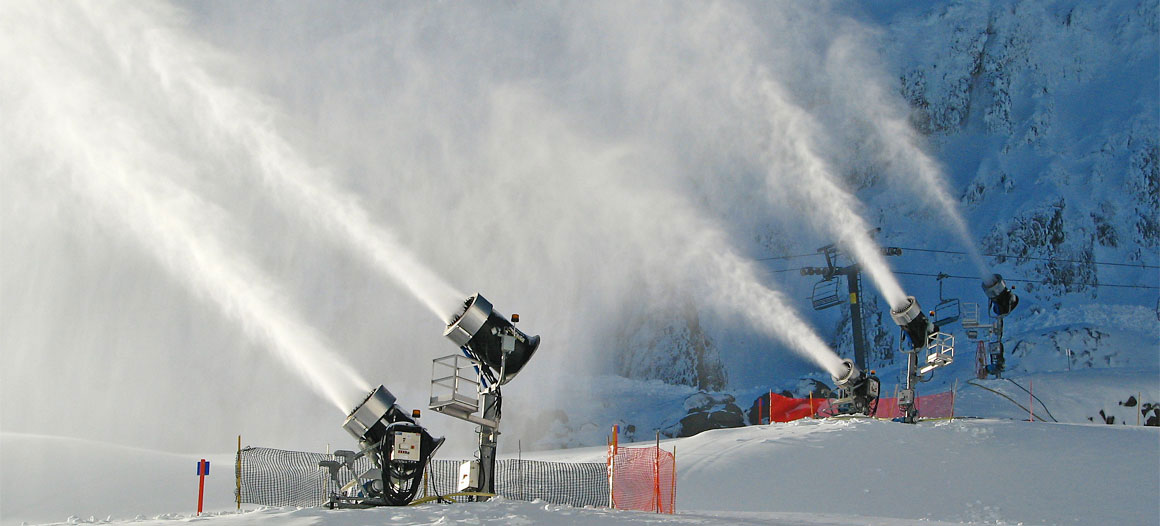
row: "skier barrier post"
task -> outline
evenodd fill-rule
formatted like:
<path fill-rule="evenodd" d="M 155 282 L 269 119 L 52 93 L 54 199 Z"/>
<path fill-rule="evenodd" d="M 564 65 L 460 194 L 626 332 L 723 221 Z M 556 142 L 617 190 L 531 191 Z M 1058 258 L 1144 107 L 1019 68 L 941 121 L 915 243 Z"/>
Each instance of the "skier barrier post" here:
<path fill-rule="evenodd" d="M 199 489 L 197 509 L 197 514 L 199 515 L 203 512 L 204 490 L 204 481 L 209 472 L 209 461 L 202 459 L 197 463 L 197 474 L 199 477 Z"/>
<path fill-rule="evenodd" d="M 238 435 L 237 443 L 238 445 L 235 467 L 236 483 L 236 499 L 237 511 L 240 511 L 241 503 L 241 436 Z"/>

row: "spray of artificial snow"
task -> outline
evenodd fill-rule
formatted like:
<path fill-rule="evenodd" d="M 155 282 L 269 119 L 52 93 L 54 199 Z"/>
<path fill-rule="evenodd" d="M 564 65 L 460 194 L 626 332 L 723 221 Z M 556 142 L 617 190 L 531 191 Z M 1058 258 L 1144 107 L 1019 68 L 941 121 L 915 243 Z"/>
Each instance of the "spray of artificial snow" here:
<path fill-rule="evenodd" d="M 711 253 L 711 263 L 715 271 L 708 276 L 708 287 L 710 304 L 731 307 L 735 314 L 742 315 L 748 324 L 767 336 L 780 340 L 795 352 L 809 360 L 834 377 L 840 376 L 844 372 L 841 359 L 817 334 L 808 323 L 797 314 L 790 301 L 780 292 L 761 284 L 754 272 L 753 265 L 730 252 Z"/>
<path fill-rule="evenodd" d="M 951 196 L 945 175 L 939 163 L 919 146 L 922 141 L 914 127 L 907 121 L 905 104 L 898 96 L 888 93 L 881 73 L 868 66 L 877 62 L 868 53 L 869 46 L 852 32 L 846 36 L 838 38 L 830 47 L 826 60 L 826 68 L 838 93 L 847 100 L 856 100 L 858 104 L 850 104 L 849 111 L 860 115 L 873 131 L 871 147 L 878 159 L 886 163 L 889 176 L 900 186 L 915 194 L 941 215 L 966 249 L 968 256 L 983 278 L 992 274 L 982 257 L 960 209 L 958 201 Z"/>
<path fill-rule="evenodd" d="M 767 111 L 769 131 L 769 149 L 765 154 L 769 192 L 787 189 L 806 200 L 811 216 L 819 227 L 831 233 L 839 245 L 845 247 L 862 266 L 893 309 L 906 306 L 907 296 L 885 260 L 880 249 L 870 237 L 870 227 L 857 211 L 860 205 L 852 193 L 840 186 L 837 175 L 828 162 L 817 153 L 816 131 L 818 124 L 808 112 L 791 101 L 765 68 L 755 67 L 755 86 Z"/>
<path fill-rule="evenodd" d="M 88 14 L 114 51 L 127 59 L 127 72 L 137 80 L 160 89 L 175 108 L 181 108 L 183 125 L 191 128 L 220 150 L 244 149 L 256 167 L 271 199 L 330 232 L 350 249 L 364 258 L 410 293 L 442 321 L 447 322 L 467 295 L 455 289 L 423 263 L 388 230 L 374 223 L 358 199 L 331 186 L 322 171 L 304 160 L 284 139 L 277 126 L 277 114 L 257 95 L 216 77 L 208 68 L 215 58 L 214 53 L 176 29 L 174 20 L 125 5 L 133 16 L 126 17 L 125 10 L 100 4 L 88 6 Z"/>
<path fill-rule="evenodd" d="M 218 307 L 224 316 L 237 322 L 251 339 L 274 354 L 316 392 L 345 413 L 371 387 L 346 361 L 327 347 L 322 337 L 284 306 L 274 285 L 235 248 L 224 246 L 216 233 L 222 226 L 216 209 L 166 179 L 164 175 L 187 171 L 197 161 L 158 142 L 150 133 L 159 124 L 145 111 L 119 102 L 109 90 L 114 88 L 94 76 L 87 76 L 86 50 L 82 44 L 55 39 L 49 32 L 51 11 L 31 14 L 0 55 L 5 70 L 26 72 L 3 86 L 5 99 L 19 101 L 19 110 L 8 114 L 7 126 L 25 131 L 24 141 L 10 146 L 33 156 L 50 151 L 55 161 L 51 174 L 61 186 L 75 190 L 97 219 L 126 233 L 195 295 Z"/>

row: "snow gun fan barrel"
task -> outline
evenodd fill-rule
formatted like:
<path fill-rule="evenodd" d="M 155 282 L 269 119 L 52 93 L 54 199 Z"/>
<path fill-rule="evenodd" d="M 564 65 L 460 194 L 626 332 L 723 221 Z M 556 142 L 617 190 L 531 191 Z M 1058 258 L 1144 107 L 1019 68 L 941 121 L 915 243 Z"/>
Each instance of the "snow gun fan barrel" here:
<path fill-rule="evenodd" d="M 984 291 L 991 303 L 991 308 L 995 315 L 1000 316 L 1005 316 L 1015 309 L 1019 301 L 1012 288 L 1008 287 L 1000 274 L 992 274 L 983 280 L 982 285 Z"/>
<path fill-rule="evenodd" d="M 478 293 L 466 299 L 464 309 L 446 328 L 444 335 L 489 369 L 492 377 L 501 385 L 511 381 L 523 368 L 537 349 L 540 342 L 540 336 L 529 336 L 522 332 L 495 310 L 490 302 Z M 513 321 L 518 320 L 518 315 L 513 315 Z"/>
<path fill-rule="evenodd" d="M 871 370 L 870 375 L 858 368 L 852 360 L 845 358 L 842 362 L 843 373 L 832 377 L 841 395 L 837 403 L 837 414 L 860 414 L 872 415 L 876 410 L 880 389 L 880 382 Z"/>
<path fill-rule="evenodd" d="M 891 309 L 891 317 L 906 333 L 911 343 L 912 348 L 919 349 L 926 347 L 930 334 L 934 332 L 933 324 L 928 319 L 917 302 L 914 296 L 908 296 L 906 305 L 898 309 Z"/>
<path fill-rule="evenodd" d="M 852 387 L 860 381 L 866 375 L 849 359 L 843 359 L 842 364 L 845 373 L 839 376 L 832 376 L 832 379 L 838 388 L 844 388 Z"/>
<path fill-rule="evenodd" d="M 396 403 L 396 398 L 386 387 L 381 385 L 369 393 L 367 397 L 350 413 L 344 422 L 343 427 L 357 440 L 361 442 L 374 443 L 381 441 L 389 425 L 396 422 L 414 422 Z"/>

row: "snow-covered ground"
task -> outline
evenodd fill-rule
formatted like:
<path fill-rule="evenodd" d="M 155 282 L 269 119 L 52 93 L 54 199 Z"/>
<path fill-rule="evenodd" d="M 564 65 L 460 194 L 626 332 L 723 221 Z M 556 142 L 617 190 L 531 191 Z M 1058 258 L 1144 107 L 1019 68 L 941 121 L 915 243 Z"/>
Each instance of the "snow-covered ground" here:
<path fill-rule="evenodd" d="M 247 507 L 239 514 L 233 510 L 232 454 L 209 455 L 212 465 L 207 492 L 207 515 L 192 518 L 196 493 L 194 465 L 201 456 L 160 453 L 50 437 L 3 434 L 4 459 L 0 519 L 4 524 L 109 521 L 114 523 L 171 524 L 175 521 L 208 520 L 215 524 L 481 524 L 835 524 L 1157 524 L 1160 519 L 1160 469 L 1160 429 L 1150 427 L 1039 423 L 1014 420 L 966 419 L 908 425 L 874 420 L 830 419 L 712 431 L 688 438 L 663 441 L 661 447 L 678 450 L 677 514 L 673 516 L 501 500 L 494 502 L 368 510 L 276 509 Z M 553 460 L 602 461 L 603 447 L 528 454 L 523 457 Z"/>

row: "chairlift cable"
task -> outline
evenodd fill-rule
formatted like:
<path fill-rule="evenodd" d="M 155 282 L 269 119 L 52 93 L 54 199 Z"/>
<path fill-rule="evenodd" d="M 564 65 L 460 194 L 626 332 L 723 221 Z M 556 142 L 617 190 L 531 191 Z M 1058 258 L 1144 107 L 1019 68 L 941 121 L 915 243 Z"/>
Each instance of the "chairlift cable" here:
<path fill-rule="evenodd" d="M 1063 282 L 1058 285 L 1078 285 L 1098 288 L 1102 287 L 1113 288 L 1122 288 L 1152 290 L 1160 290 L 1160 286 L 1099 283 L 1079 282 Z M 952 278 L 957 279 L 980 280 L 979 276 L 972 276 L 950 275 L 943 273 L 936 274 L 916 272 L 898 271 L 893 271 L 894 274 L 914 276 Z M 1037 280 L 1013 278 L 1004 277 L 1004 281 L 1040 284 L 1044 284 L 1042 280 Z M 782 273 L 795 271 L 799 271 L 806 267 L 796 267 L 798 268 L 775 269 L 770 271 L 774 273 Z"/>
<path fill-rule="evenodd" d="M 981 256 L 990 257 L 999 257 L 1020 260 L 1029 260 L 1070 263 L 1088 263 L 1096 265 L 1115 266 L 1158 269 L 1160 265 L 1150 265 L 1142 263 L 1127 263 L 1077 260 L 1045 257 L 1022 256 L 1011 254 L 980 254 Z M 907 247 L 897 247 L 906 251 L 910 251 L 940 253 L 960 255 L 967 255 L 968 253 L 961 251 L 942 250 Z"/>
<path fill-rule="evenodd" d="M 1074 285 L 1094 287 L 1125 288 L 1139 289 L 1160 290 L 1160 286 L 1140 285 L 1112 284 L 1081 282 L 1063 282 L 1058 285 Z M 1004 277 L 1004 280 L 1010 282 L 1019 282 L 1039 284 L 1046 284 L 1041 280 L 1037 280 L 1013 278 Z M 915 272 L 895 271 L 894 274 L 933 277 L 939 277 L 940 274 L 921 273 Z M 975 280 L 979 280 L 979 276 L 970 276 L 948 275 L 943 274 L 944 277 L 949 278 Z"/>

